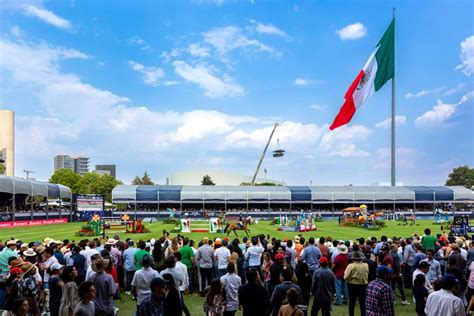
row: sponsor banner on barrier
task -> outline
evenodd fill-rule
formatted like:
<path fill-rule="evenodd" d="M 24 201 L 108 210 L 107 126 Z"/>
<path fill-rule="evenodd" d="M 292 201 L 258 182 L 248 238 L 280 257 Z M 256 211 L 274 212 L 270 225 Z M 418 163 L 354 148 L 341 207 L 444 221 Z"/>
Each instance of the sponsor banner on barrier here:
<path fill-rule="evenodd" d="M 24 220 L 18 221 L 0 222 L 0 228 L 23 227 L 30 226 L 37 226 L 55 224 L 67 223 L 68 222 L 67 218 L 61 218 L 59 219 L 38 220 Z"/>

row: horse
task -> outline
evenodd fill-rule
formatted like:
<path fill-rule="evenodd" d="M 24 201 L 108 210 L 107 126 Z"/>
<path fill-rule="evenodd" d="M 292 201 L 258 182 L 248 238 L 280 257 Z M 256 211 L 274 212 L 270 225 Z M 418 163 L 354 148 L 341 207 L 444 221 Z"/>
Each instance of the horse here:
<path fill-rule="evenodd" d="M 227 238 L 230 234 L 232 230 L 236 236 L 239 237 L 236 231 L 237 230 L 243 230 L 246 234 L 248 238 L 250 230 L 247 226 L 251 225 L 252 221 L 250 216 L 244 220 L 242 225 L 240 225 L 237 223 L 229 223 L 225 226 L 224 231 L 224 233 L 227 233 Z"/>

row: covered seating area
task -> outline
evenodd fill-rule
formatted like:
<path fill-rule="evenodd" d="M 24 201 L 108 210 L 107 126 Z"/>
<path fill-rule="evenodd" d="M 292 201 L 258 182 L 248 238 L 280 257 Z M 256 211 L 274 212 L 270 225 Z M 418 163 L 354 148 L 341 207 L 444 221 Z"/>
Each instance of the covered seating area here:
<path fill-rule="evenodd" d="M 4 176 L 0 175 L 0 221 L 30 220 L 37 219 L 59 218 L 71 215 L 71 209 L 72 193 L 69 187 L 58 184 L 54 184 L 28 179 Z M 47 200 L 55 199 L 55 202 L 51 203 Z"/>
<path fill-rule="evenodd" d="M 428 211 L 432 213 L 436 207 L 459 204 L 474 203 L 474 192 L 461 186 L 402 186 L 398 187 L 382 186 L 175 186 L 153 185 L 119 185 L 112 190 L 112 203 L 125 203 L 136 210 L 145 204 L 149 209 L 163 211 L 167 208 L 171 207 L 185 211 L 190 208 L 203 210 L 216 209 L 228 212 L 229 211 L 258 209 L 262 212 L 289 211 L 299 211 L 338 212 L 349 206 L 357 206 L 363 203 L 368 205 L 370 209 L 386 209 L 390 211 L 400 210 L 421 211 Z"/>

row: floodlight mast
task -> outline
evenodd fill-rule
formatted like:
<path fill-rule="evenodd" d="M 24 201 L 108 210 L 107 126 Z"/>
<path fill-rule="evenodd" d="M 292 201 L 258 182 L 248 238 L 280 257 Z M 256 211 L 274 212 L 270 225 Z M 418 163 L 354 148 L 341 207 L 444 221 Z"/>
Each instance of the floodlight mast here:
<path fill-rule="evenodd" d="M 276 122 L 270 135 L 263 152 L 256 168 L 256 170 L 252 179 L 251 186 L 253 186 L 255 185 L 255 181 L 257 176 L 262 162 L 264 158 L 269 145 L 271 141 L 275 131 L 279 124 L 279 123 Z"/>

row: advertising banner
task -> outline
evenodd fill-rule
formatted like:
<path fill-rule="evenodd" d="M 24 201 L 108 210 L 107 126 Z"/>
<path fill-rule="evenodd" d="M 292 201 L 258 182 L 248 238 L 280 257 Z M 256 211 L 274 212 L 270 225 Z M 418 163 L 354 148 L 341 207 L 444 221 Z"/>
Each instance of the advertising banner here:
<path fill-rule="evenodd" d="M 67 218 L 62 218 L 60 219 L 36 220 L 24 220 L 18 221 L 0 222 L 0 228 L 25 227 L 32 226 L 38 226 L 54 224 L 59 224 L 66 223 L 68 222 Z"/>

